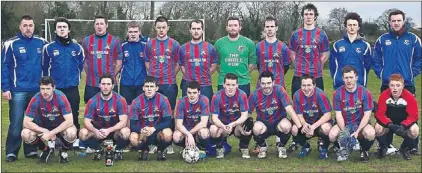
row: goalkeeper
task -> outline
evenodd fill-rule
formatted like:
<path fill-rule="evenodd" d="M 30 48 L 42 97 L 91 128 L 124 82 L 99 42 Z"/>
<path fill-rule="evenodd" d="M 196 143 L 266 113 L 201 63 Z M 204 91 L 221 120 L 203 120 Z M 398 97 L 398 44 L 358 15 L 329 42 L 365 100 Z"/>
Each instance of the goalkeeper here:
<path fill-rule="evenodd" d="M 378 109 L 375 115 L 377 122 L 375 126 L 377 138 L 380 148 L 377 156 L 381 159 L 385 157 L 387 151 L 387 147 L 390 145 L 387 141 L 387 135 L 391 138 L 394 133 L 404 139 L 399 151 L 403 154 L 404 159 L 409 160 L 411 159 L 410 149 L 416 148 L 415 144 L 413 140 L 419 136 L 419 128 L 417 124 L 418 116 L 418 104 L 416 99 L 409 90 L 404 89 L 404 78 L 399 74 L 394 74 L 390 76 L 389 83 L 389 89 L 383 91 L 378 100 Z"/>
<path fill-rule="evenodd" d="M 200 159 L 204 159 L 206 155 L 205 148 L 208 144 L 210 133 L 209 135 L 209 130 L 207 127 L 210 113 L 209 108 L 209 101 L 207 96 L 201 95 L 200 89 L 201 87 L 198 81 L 190 81 L 187 85 L 187 96 L 180 98 L 176 106 L 175 113 L 176 125 L 175 130 L 173 136 L 173 140 L 175 144 L 179 146 L 193 148 L 199 143 L 198 147 L 200 150 Z"/>

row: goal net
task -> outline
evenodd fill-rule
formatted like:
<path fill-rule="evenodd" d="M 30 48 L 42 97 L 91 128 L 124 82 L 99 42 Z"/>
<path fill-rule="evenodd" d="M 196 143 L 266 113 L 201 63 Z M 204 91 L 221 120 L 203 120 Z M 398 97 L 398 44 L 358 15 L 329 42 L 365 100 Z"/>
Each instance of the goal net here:
<path fill-rule="evenodd" d="M 127 37 L 127 24 L 131 21 L 136 21 L 140 23 L 141 28 L 141 32 L 143 36 L 148 36 L 152 38 L 156 36 L 154 25 L 155 20 L 108 20 L 108 27 L 107 32 L 119 38 L 119 40 L 125 40 Z M 183 44 L 191 40 L 191 36 L 189 32 L 189 24 L 193 19 L 180 19 L 176 20 L 169 20 L 169 28 L 168 35 L 176 40 L 181 44 Z M 94 20 L 76 19 L 68 19 L 70 23 L 71 27 L 71 33 L 72 38 L 80 42 L 84 36 L 89 35 L 94 33 Z M 44 32 L 44 38 L 51 42 L 56 37 L 54 25 L 54 19 L 45 19 Z M 201 19 L 204 24 L 204 29 L 205 27 L 205 19 Z M 204 31 L 203 37 L 205 41 L 205 30 Z"/>

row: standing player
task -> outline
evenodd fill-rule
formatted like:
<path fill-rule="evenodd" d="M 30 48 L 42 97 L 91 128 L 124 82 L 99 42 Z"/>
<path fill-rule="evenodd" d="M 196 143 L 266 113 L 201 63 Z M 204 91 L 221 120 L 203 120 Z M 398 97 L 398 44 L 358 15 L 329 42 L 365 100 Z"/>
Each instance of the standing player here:
<path fill-rule="evenodd" d="M 38 147 L 42 152 L 39 157 L 39 162 L 46 163 L 52 155 L 53 151 L 51 148 L 43 143 L 49 141 L 54 141 L 58 138 L 61 140 L 62 144 L 59 154 L 59 163 L 68 163 L 68 157 L 67 150 L 71 147 L 77 136 L 77 130 L 73 123 L 71 106 L 66 97 L 61 91 L 55 89 L 55 83 L 53 78 L 48 76 L 42 78 L 39 83 L 40 88 L 40 92 L 35 95 L 31 100 L 26 111 L 23 124 L 24 128 L 21 133 L 23 140 L 27 143 Z"/>
<path fill-rule="evenodd" d="M 293 32 L 290 38 L 289 46 L 291 53 L 291 58 L 295 68 L 294 75 L 292 79 L 291 92 L 293 98 L 294 93 L 301 88 L 301 84 L 300 77 L 305 74 L 309 74 L 316 79 L 316 87 L 324 90 L 323 80 L 322 76 L 323 64 L 328 60 L 329 52 L 329 42 L 326 33 L 316 26 L 315 22 L 319 14 L 317 9 L 314 5 L 309 3 L 302 8 L 301 14 L 304 20 L 304 27 Z M 293 136 L 293 141 L 287 150 L 291 150 L 293 148 L 297 148 L 296 140 Z"/>
<path fill-rule="evenodd" d="M 200 151 L 200 158 L 204 158 L 206 155 L 205 148 L 208 144 L 210 133 L 207 127 L 210 113 L 209 108 L 209 99 L 205 96 L 201 95 L 201 88 L 199 82 L 195 81 L 190 81 L 187 85 L 187 96 L 181 98 L 177 104 L 176 109 L 175 115 L 176 119 L 176 129 L 173 135 L 173 140 L 175 144 L 184 147 L 194 147 L 198 144 Z"/>
<path fill-rule="evenodd" d="M 320 153 L 319 158 L 322 159 L 326 159 L 328 155 L 327 154 L 327 150 L 330 143 L 328 134 L 333 125 L 331 118 L 331 112 L 332 108 L 326 95 L 322 90 L 316 87 L 316 80 L 311 76 L 306 74 L 301 77 L 301 90 L 296 91 L 293 98 L 294 105 L 295 111 L 299 118 L 303 128 L 299 128 L 295 125 L 293 125 L 292 130 L 292 134 L 297 137 L 298 143 L 302 146 L 302 150 L 299 153 L 298 157 L 306 157 L 311 150 L 310 144 L 306 141 L 314 136 L 318 136 L 322 138 L 323 142 Z"/>
<path fill-rule="evenodd" d="M 419 37 L 413 33 L 409 32 L 410 27 L 408 23 L 405 23 L 406 20 L 404 12 L 398 10 L 390 12 L 389 16 L 389 23 L 391 27 L 390 31 L 380 36 L 377 40 L 374 47 L 373 68 L 377 77 L 382 79 L 381 92 L 389 88 L 388 84 L 390 75 L 396 73 L 403 75 L 405 88 L 406 89 L 415 95 L 416 91 L 414 83 L 414 79 L 421 73 L 421 41 Z M 414 148 L 410 150 L 412 154 L 421 155 L 417 147 Z M 419 136 L 414 141 L 416 145 L 419 143 Z M 387 139 L 391 144 L 392 138 Z"/>
<path fill-rule="evenodd" d="M 148 160 L 149 149 L 149 145 L 153 144 L 158 146 L 157 155 L 157 160 L 166 160 L 164 153 L 164 149 L 172 144 L 172 130 L 170 129 L 172 112 L 169 102 L 166 96 L 157 92 L 159 89 L 155 77 L 151 76 L 147 76 L 143 87 L 144 93 L 134 99 L 130 107 L 130 142 L 132 146 L 142 150 L 138 160 Z"/>
<path fill-rule="evenodd" d="M 216 71 L 217 63 L 218 58 L 217 57 L 215 48 L 211 44 L 207 42 L 202 40 L 203 34 L 203 20 L 194 20 L 190 22 L 190 28 L 189 32 L 191 33 L 192 39 L 191 41 L 182 45 L 179 54 L 179 61 L 183 75 L 183 78 L 181 82 L 182 96 L 186 96 L 187 87 L 187 83 L 191 81 L 198 81 L 201 86 L 201 94 L 207 97 L 210 101 L 214 94 L 213 92 L 211 76 Z"/>
<path fill-rule="evenodd" d="M 248 97 L 250 93 L 250 79 L 251 81 L 250 73 L 255 67 L 257 57 L 256 56 L 256 49 L 254 44 L 252 40 L 241 35 L 240 34 L 240 30 L 242 29 L 240 20 L 236 17 L 229 17 L 227 20 L 227 24 L 226 28 L 228 35 L 224 37 L 219 39 L 215 44 L 215 46 L 219 60 L 218 61 L 219 78 L 218 81 L 218 90 L 221 90 L 223 87 L 224 79 L 226 74 L 231 73 L 235 74 L 239 78 L 238 83 L 241 90 L 245 92 Z"/>
<path fill-rule="evenodd" d="M 340 145 L 340 152 L 345 153 L 341 151 L 348 147 L 342 146 L 343 139 L 338 138 L 341 131 L 349 131 L 352 137 L 358 140 L 361 146 L 360 160 L 363 162 L 369 161 L 368 152 L 374 141 L 375 137 L 375 129 L 369 122 L 373 107 L 372 93 L 363 86 L 356 83 L 358 79 L 357 70 L 351 66 L 346 66 L 342 69 L 342 73 L 344 85 L 337 89 L 333 94 L 333 105 L 335 112 L 336 122 L 337 124 L 332 127 L 329 133 L 329 137 L 331 142 L 339 141 Z M 342 161 L 347 160 L 348 155 L 341 155 L 338 156 L 338 161 Z"/>
<path fill-rule="evenodd" d="M 85 58 L 84 67 L 86 75 L 86 83 L 84 95 L 84 101 L 85 103 L 100 91 L 99 85 L 100 83 L 99 78 L 104 74 L 111 74 L 114 81 L 117 74 L 120 70 L 122 65 L 122 57 L 120 40 L 116 37 L 107 32 L 108 24 L 108 19 L 104 16 L 95 16 L 94 25 L 95 33 L 90 35 L 83 38 L 82 42 L 82 46 L 85 52 L 86 60 Z M 112 89 L 117 92 L 118 90 L 117 84 L 116 87 Z"/>
<path fill-rule="evenodd" d="M 56 34 L 56 40 L 53 42 L 44 46 L 43 53 L 43 76 L 51 76 L 55 80 L 55 84 L 56 88 L 64 93 L 70 104 L 72 110 L 73 118 L 73 123 L 79 132 L 80 126 L 78 118 L 79 114 L 79 110 L 80 96 L 78 87 L 81 76 L 81 73 L 83 69 L 83 62 L 85 57 L 83 49 L 78 43 L 73 42 L 70 33 L 71 26 L 66 18 L 61 17 L 56 19 L 54 27 Z M 75 140 L 75 146 L 79 146 L 79 140 Z"/>
<path fill-rule="evenodd" d="M 30 100 L 39 90 L 38 82 L 40 81 L 42 72 L 41 68 L 42 52 L 43 46 L 48 43 L 46 40 L 37 36 L 34 36 L 34 30 L 35 26 L 33 18 L 27 14 L 21 17 L 19 26 L 20 32 L 14 37 L 5 42 L 1 52 L 1 86 L 3 98 L 9 101 L 9 116 L 10 124 L 8 130 L 6 142 L 6 162 L 13 162 L 18 158 L 18 154 L 21 146 L 22 140 L 20 134 L 22 130 L 22 124 L 24 117 L 24 112 Z M 29 145 L 24 143 L 23 147 L 25 157 L 34 158 L 38 156 L 35 148 Z"/>
<path fill-rule="evenodd" d="M 286 113 L 287 111 L 297 128 L 301 128 L 302 126 L 292 106 L 291 100 L 283 87 L 274 83 L 274 77 L 272 73 L 268 71 L 264 71 L 259 77 L 261 88 L 254 91 L 249 97 L 249 114 L 252 114 L 255 108 L 257 115 L 257 120 L 253 126 L 253 133 L 254 139 L 260 148 L 259 151 L 258 158 L 266 158 L 267 145 L 265 141 L 268 136 L 275 135 L 281 139 L 277 146 L 279 158 L 287 158 L 286 150 L 284 147 L 291 135 L 290 131 L 293 124 L 287 118 Z"/>
<path fill-rule="evenodd" d="M 400 149 L 405 160 L 411 160 L 410 149 L 416 148 L 414 141 L 419 135 L 419 128 L 417 124 L 418 116 L 418 104 L 416 98 L 408 90 L 404 89 L 404 78 L 399 74 L 392 74 L 390 78 L 389 89 L 383 91 L 378 100 L 378 109 L 375 116 L 377 123 L 375 124 L 375 128 L 380 147 L 379 152 L 379 158 L 381 159 L 386 156 L 387 148 L 391 143 L 388 143 L 387 136 L 392 139 L 394 134 L 403 137 L 403 142 Z"/>
<path fill-rule="evenodd" d="M 122 71 L 120 78 L 120 94 L 126 99 L 127 103 L 132 103 L 132 100 L 138 96 L 143 93 L 143 86 L 145 78 L 147 75 L 145 64 L 145 58 L 144 51 L 146 43 L 149 38 L 141 38 L 141 29 L 139 23 L 132 21 L 127 24 L 127 33 L 128 37 L 127 41 L 122 43 L 123 61 Z"/>
<path fill-rule="evenodd" d="M 215 157 L 219 159 L 224 158 L 223 139 L 233 134 L 240 139 L 239 148 L 242 154 L 242 158 L 250 158 L 248 146 L 252 135 L 252 131 L 253 122 L 252 118 L 248 118 L 248 100 L 247 96 L 245 92 L 238 88 L 239 85 L 237 76 L 232 73 L 227 73 L 224 78 L 224 89 L 220 90 L 213 96 L 211 109 L 212 113 L 212 121 L 213 125 L 210 126 L 210 134 L 214 143 L 216 144 L 217 156 Z"/>
<path fill-rule="evenodd" d="M 343 85 L 342 76 L 340 72 L 343 67 L 347 65 L 350 65 L 354 67 L 358 70 L 358 85 L 366 86 L 372 58 L 371 55 L 371 48 L 369 43 L 364 40 L 359 34 L 359 30 L 362 23 L 361 17 L 356 13 L 348 13 L 345 18 L 344 22 L 344 26 L 346 27 L 347 34 L 345 34 L 343 39 L 336 41 L 333 45 L 329 62 L 331 75 L 333 79 L 333 85 L 334 89 L 336 89 Z"/>
<path fill-rule="evenodd" d="M 290 51 L 285 43 L 277 39 L 276 34 L 278 30 L 277 21 L 274 17 L 270 16 L 265 19 L 264 25 L 264 32 L 266 35 L 265 40 L 259 42 L 256 46 L 256 54 L 258 58 L 257 64 L 258 66 L 259 74 L 261 74 L 265 71 L 271 71 L 274 75 L 274 83 L 281 86 L 285 87 L 284 74 L 286 73 L 290 63 L 291 63 L 290 55 Z M 257 84 L 257 88 L 261 87 L 258 80 Z"/>
<path fill-rule="evenodd" d="M 107 139 L 117 140 L 117 145 L 115 149 L 115 161 L 123 160 L 122 151 L 126 145 L 131 131 L 126 127 L 128 121 L 127 110 L 128 110 L 126 100 L 113 90 L 114 84 L 114 76 L 108 74 L 104 74 L 99 78 L 101 92 L 97 94 L 89 100 L 85 108 L 84 128 L 79 131 L 79 137 L 87 146 L 95 150 L 94 156 L 93 160 L 98 161 L 104 153 L 104 151 L 101 147 L 101 142 Z"/>

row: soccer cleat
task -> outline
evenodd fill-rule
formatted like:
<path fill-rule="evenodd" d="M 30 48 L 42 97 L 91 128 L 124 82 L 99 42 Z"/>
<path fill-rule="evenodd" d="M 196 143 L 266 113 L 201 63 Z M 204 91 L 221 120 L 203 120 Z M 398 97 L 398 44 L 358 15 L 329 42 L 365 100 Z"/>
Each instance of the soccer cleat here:
<path fill-rule="evenodd" d="M 340 155 L 337 157 L 337 161 L 339 162 L 344 161 L 348 159 L 348 156 L 344 156 Z"/>
<path fill-rule="evenodd" d="M 157 146 L 155 145 L 151 145 L 150 144 L 149 149 L 150 147 L 149 154 L 154 154 L 157 150 Z"/>
<path fill-rule="evenodd" d="M 364 163 L 368 162 L 369 160 L 369 156 L 368 151 L 361 151 L 360 156 L 360 161 Z"/>
<path fill-rule="evenodd" d="M 297 142 L 292 142 L 290 146 L 287 148 L 286 152 L 288 153 L 292 153 L 293 151 L 298 150 L 298 144 L 295 143 Z"/>
<path fill-rule="evenodd" d="M 384 147 L 382 147 L 378 149 L 378 158 L 381 159 L 385 158 L 386 154 L 387 156 L 387 151 L 388 149 Z"/>
<path fill-rule="evenodd" d="M 287 158 L 287 153 L 286 148 L 282 147 L 277 147 L 278 151 L 278 157 L 281 158 Z"/>
<path fill-rule="evenodd" d="M 145 150 L 147 151 L 140 152 L 139 160 L 141 161 L 145 161 L 149 159 L 148 158 L 149 151 Z"/>
<path fill-rule="evenodd" d="M 322 147 L 320 153 L 319 157 L 320 159 L 324 159 L 328 158 L 328 153 L 327 149 L 323 148 Z"/>
<path fill-rule="evenodd" d="M 43 152 L 40 154 L 38 162 L 41 163 L 47 163 L 49 159 L 52 156 L 53 152 L 51 148 L 50 150 L 50 148 L 46 146 Z"/>
<path fill-rule="evenodd" d="M 421 155 L 420 150 L 419 152 L 418 148 L 414 148 L 410 150 L 410 154 L 413 155 Z"/>
<path fill-rule="evenodd" d="M 96 150 L 94 153 L 94 155 L 93 160 L 96 161 L 102 160 L 101 159 L 101 158 L 103 154 L 104 151 L 102 150 Z"/>
<path fill-rule="evenodd" d="M 12 156 L 7 156 L 6 158 L 6 162 L 12 162 L 16 161 L 16 157 Z"/>
<path fill-rule="evenodd" d="M 25 158 L 34 159 L 38 158 L 38 156 L 37 152 L 32 152 L 28 155 L 25 155 Z"/>
<path fill-rule="evenodd" d="M 216 159 L 217 157 L 217 159 L 221 159 L 224 158 L 224 148 L 218 148 L 216 149 L 217 153 Z"/>
<path fill-rule="evenodd" d="M 332 152 L 337 153 L 335 152 L 339 151 L 339 148 L 334 145 L 331 147 L 330 147 L 329 151 Z"/>
<path fill-rule="evenodd" d="M 245 149 L 240 149 L 242 154 L 242 158 L 247 159 L 251 158 L 250 157 L 249 153 L 249 149 L 247 148 Z"/>
<path fill-rule="evenodd" d="M 165 161 L 166 160 L 165 155 L 165 153 L 159 150 L 157 150 L 157 160 L 160 161 Z"/>
<path fill-rule="evenodd" d="M 412 158 L 410 152 L 410 150 L 406 148 L 401 148 L 400 151 L 402 154 L 404 159 L 407 160 L 411 160 Z"/>
<path fill-rule="evenodd" d="M 59 155 L 59 162 L 65 164 L 63 163 L 68 163 L 69 162 L 68 157 L 68 153 L 66 151 L 60 150 L 59 153 L 60 157 Z"/>
<path fill-rule="evenodd" d="M 79 140 L 79 144 L 78 145 L 80 150 L 86 150 L 87 148 L 83 141 L 81 140 Z"/>
<path fill-rule="evenodd" d="M 95 152 L 95 150 L 89 147 L 87 147 L 85 153 L 90 154 L 91 154 Z"/>
<path fill-rule="evenodd" d="M 321 137 L 319 137 L 317 143 L 317 147 L 318 145 L 317 150 L 320 152 L 322 149 L 322 145 L 323 147 L 324 143 Z"/>
<path fill-rule="evenodd" d="M 302 148 L 298 155 L 299 158 L 303 158 L 307 156 L 311 151 L 311 148 L 303 147 Z"/>
<path fill-rule="evenodd" d="M 79 139 L 76 139 L 74 143 L 73 141 L 72 148 L 77 149 L 81 148 L 79 147 L 80 141 Z"/>
<path fill-rule="evenodd" d="M 122 152 L 126 153 L 131 151 L 133 149 L 131 145 L 127 145 L 122 151 Z"/>
<path fill-rule="evenodd" d="M 174 154 L 175 152 L 174 153 L 174 149 L 171 144 L 170 146 L 168 146 L 165 150 L 167 154 Z"/>
<path fill-rule="evenodd" d="M 123 160 L 123 150 L 115 150 L 114 155 L 114 161 L 116 161 L 116 162 L 120 160 Z"/>
<path fill-rule="evenodd" d="M 201 149 L 198 151 L 200 151 L 199 158 L 200 160 L 204 160 L 206 157 L 206 151 Z"/>
<path fill-rule="evenodd" d="M 259 152 L 257 157 L 261 159 L 264 158 L 266 158 L 266 155 L 267 147 L 259 147 Z"/>

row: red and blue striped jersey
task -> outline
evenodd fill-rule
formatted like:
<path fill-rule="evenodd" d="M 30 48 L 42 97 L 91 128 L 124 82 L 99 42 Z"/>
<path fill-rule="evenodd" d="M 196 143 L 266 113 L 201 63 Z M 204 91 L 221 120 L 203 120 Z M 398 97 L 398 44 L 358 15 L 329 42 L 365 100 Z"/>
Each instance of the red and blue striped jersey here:
<path fill-rule="evenodd" d="M 141 129 L 145 127 L 153 127 L 161 122 L 164 117 L 172 116 L 172 112 L 169 101 L 166 96 L 157 92 L 152 98 L 148 98 L 143 93 L 133 100 L 129 110 L 130 119 L 136 121 L 136 125 L 141 127 Z"/>
<path fill-rule="evenodd" d="M 70 105 L 66 96 L 62 92 L 58 90 L 53 90 L 53 97 L 51 101 L 46 101 L 39 92 L 33 96 L 27 107 L 25 114 L 27 116 L 34 119 L 35 122 L 40 126 L 51 130 L 57 127 L 64 122 L 64 116 L 72 113 Z"/>
<path fill-rule="evenodd" d="M 344 85 L 339 88 L 333 93 L 333 106 L 335 111 L 341 111 L 344 120 L 346 125 L 353 124 L 359 124 L 363 116 L 365 111 L 372 111 L 373 107 L 373 99 L 370 91 L 361 85 L 358 85 L 355 91 L 351 92 L 347 91 Z"/>
<path fill-rule="evenodd" d="M 217 114 L 220 121 L 224 123 L 224 124 L 228 124 L 235 121 L 241 116 L 241 112 L 245 112 L 249 110 L 248 100 L 247 96 L 245 92 L 239 89 L 237 89 L 235 95 L 230 97 L 226 95 L 225 90 L 226 89 L 222 89 L 219 91 L 213 96 L 212 100 L 211 111 L 212 109 L 212 114 Z"/>
<path fill-rule="evenodd" d="M 85 54 L 85 60 L 87 63 L 86 85 L 90 86 L 99 87 L 99 82 L 100 84 L 99 78 L 104 74 L 110 74 L 115 77 L 114 71 L 115 61 L 118 60 L 122 60 L 123 56 L 122 53 L 121 44 L 117 37 L 116 37 L 108 33 L 103 36 L 98 36 L 94 34 L 84 37 L 82 41 L 82 46 L 84 50 Z"/>
<path fill-rule="evenodd" d="M 316 27 L 312 30 L 308 30 L 301 28 L 293 32 L 290 39 L 289 44 L 289 49 L 296 52 L 295 61 L 296 67 L 294 72 L 294 76 L 300 77 L 305 74 L 309 74 L 315 78 L 322 77 L 323 64 L 321 58 L 322 53 L 329 51 L 329 41 L 326 33 L 319 28 Z"/>
<path fill-rule="evenodd" d="M 279 85 L 274 85 L 272 93 L 268 95 L 264 94 L 263 89 L 261 88 L 254 91 L 249 97 L 249 109 L 248 111 L 251 115 L 256 108 L 257 120 L 262 121 L 268 122 L 271 124 L 280 122 L 281 119 L 286 117 L 286 112 L 285 107 L 292 104 L 291 100 L 283 87 Z"/>
<path fill-rule="evenodd" d="M 144 61 L 149 62 L 148 74 L 156 78 L 158 84 L 176 84 L 176 78 L 175 67 L 179 60 L 179 54 L 180 44 L 174 39 L 169 37 L 165 40 L 159 40 L 155 38 L 147 42 L 145 50 L 146 59 Z"/>
<path fill-rule="evenodd" d="M 313 124 L 319 120 L 325 113 L 330 112 L 331 112 L 332 108 L 327 96 L 326 95 L 322 90 L 316 87 L 315 87 L 313 95 L 309 97 L 305 96 L 305 95 L 302 90 L 300 90 L 296 91 L 293 97 L 293 102 L 294 102 L 293 106 L 296 113 L 297 115 L 302 114 L 305 120 L 308 124 Z"/>
<path fill-rule="evenodd" d="M 124 97 L 113 91 L 112 92 L 112 97 L 108 100 L 104 100 L 101 96 L 101 92 L 97 94 L 89 100 L 86 106 L 85 110 L 84 117 L 92 120 L 94 127 L 98 129 L 104 128 L 108 128 L 113 126 L 119 122 L 119 116 L 126 115 L 128 110 L 127 103 Z"/>
<path fill-rule="evenodd" d="M 273 43 L 269 43 L 265 40 L 263 40 L 256 45 L 256 55 L 258 56 L 258 60 L 257 62 L 260 68 L 259 69 L 259 74 L 263 73 L 265 71 L 269 71 L 273 73 L 274 77 L 275 84 L 280 85 L 284 87 L 284 65 L 289 65 L 291 62 L 290 55 L 290 51 L 286 44 L 279 40 Z M 258 82 L 257 84 L 257 88 L 261 87 L 260 86 Z"/>
<path fill-rule="evenodd" d="M 200 95 L 198 100 L 197 102 L 193 104 L 189 102 L 189 98 L 186 96 L 181 98 L 177 104 L 177 106 L 175 114 L 175 118 L 177 119 L 181 119 L 183 120 L 183 124 L 187 130 L 189 130 L 195 127 L 201 120 L 201 116 L 208 116 L 210 115 L 209 106 L 209 101 L 207 97 L 202 95 Z"/>
<path fill-rule="evenodd" d="M 212 84 L 210 69 L 212 64 L 216 64 L 218 59 L 216 51 L 212 44 L 205 41 L 200 42 L 195 44 L 191 42 L 186 43 L 181 46 L 179 53 L 179 64 L 185 68 L 185 72 L 183 75 L 183 79 L 186 81 L 198 81 L 201 86 L 211 86 Z"/>

